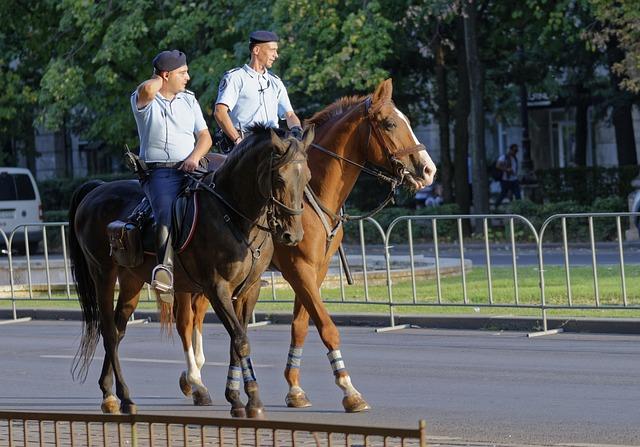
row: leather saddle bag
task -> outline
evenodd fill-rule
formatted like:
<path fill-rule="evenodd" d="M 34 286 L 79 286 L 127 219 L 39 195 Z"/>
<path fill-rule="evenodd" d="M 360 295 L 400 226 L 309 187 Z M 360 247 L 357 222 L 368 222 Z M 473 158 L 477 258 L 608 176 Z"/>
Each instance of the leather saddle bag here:
<path fill-rule="evenodd" d="M 142 236 L 141 232 L 138 226 L 133 223 L 117 220 L 110 223 L 107 227 L 107 231 L 110 248 L 110 253 L 116 263 L 121 266 L 131 268 L 139 267 L 144 261 L 144 254 Z"/>

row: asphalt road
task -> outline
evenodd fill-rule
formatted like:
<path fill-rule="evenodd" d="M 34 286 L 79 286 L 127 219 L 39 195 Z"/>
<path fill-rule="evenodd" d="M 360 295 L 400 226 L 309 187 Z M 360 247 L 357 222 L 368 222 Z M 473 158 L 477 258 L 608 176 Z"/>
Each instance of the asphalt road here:
<path fill-rule="evenodd" d="M 342 352 L 354 383 L 374 408 L 368 413 L 349 415 L 342 412 L 340 390 L 334 385 L 324 348 L 313 328 L 305 349 L 302 371 L 304 387 L 314 404 L 312 408 L 301 410 L 288 409 L 284 404 L 286 385 L 282 377 L 289 341 L 289 326 L 270 326 L 251 330 L 253 359 L 268 417 L 275 419 L 406 427 L 417 427 L 418 419 L 426 419 L 431 443 L 474 445 L 479 442 L 507 444 L 563 445 L 607 444 L 640 445 L 640 336 L 569 334 L 529 339 L 523 333 L 413 329 L 376 335 L 370 328 L 342 327 Z M 82 384 L 72 382 L 69 371 L 80 333 L 80 322 L 35 321 L 0 326 L 0 408 L 36 411 L 99 411 L 101 394 L 97 382 L 102 353 L 99 349 L 86 382 Z M 212 392 L 214 407 L 196 408 L 180 394 L 176 381 L 183 366 L 183 356 L 178 338 L 173 340 L 162 337 L 157 324 L 131 325 L 120 351 L 128 384 L 141 413 L 163 412 L 209 416 L 227 416 L 229 408 L 223 397 L 229 339 L 220 325 L 205 326 L 205 351 L 208 361 L 202 376 Z"/>

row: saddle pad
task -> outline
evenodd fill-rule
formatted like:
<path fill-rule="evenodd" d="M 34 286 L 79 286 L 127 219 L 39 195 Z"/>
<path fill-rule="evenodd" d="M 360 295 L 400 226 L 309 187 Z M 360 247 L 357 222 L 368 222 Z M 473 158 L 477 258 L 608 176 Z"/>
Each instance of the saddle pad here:
<path fill-rule="evenodd" d="M 173 214 L 172 236 L 174 249 L 179 253 L 185 250 L 188 246 L 194 234 L 197 225 L 198 211 L 198 197 L 199 192 L 196 191 L 186 196 L 184 195 L 179 196 L 174 203 Z M 153 214 L 151 214 L 149 218 L 145 219 L 142 230 L 143 234 L 143 244 L 145 253 L 150 254 L 155 254 L 155 238 Z"/>

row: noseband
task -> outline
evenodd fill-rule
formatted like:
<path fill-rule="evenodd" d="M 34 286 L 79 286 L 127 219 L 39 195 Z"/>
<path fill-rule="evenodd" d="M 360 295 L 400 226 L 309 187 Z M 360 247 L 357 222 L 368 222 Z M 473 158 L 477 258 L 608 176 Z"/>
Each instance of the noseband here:
<path fill-rule="evenodd" d="M 375 117 L 384 105 L 392 105 L 392 101 L 385 101 L 372 108 L 372 99 L 370 95 L 364 102 L 365 112 L 369 122 L 369 134 L 367 142 L 367 150 L 370 145 L 371 135 L 373 134 L 378 141 L 378 144 L 382 147 L 386 154 L 396 180 L 399 186 L 404 180 L 404 178 L 409 172 L 399 159 L 401 157 L 424 151 L 426 152 L 426 146 L 420 143 L 414 146 L 403 148 L 398 148 L 395 143 L 380 130 L 379 126 L 374 126 Z"/>
<path fill-rule="evenodd" d="M 273 193 L 274 188 L 273 181 L 273 172 L 275 172 L 286 164 L 293 163 L 303 163 L 303 160 L 292 160 L 291 149 L 277 160 L 277 164 L 274 165 L 275 156 L 272 152 L 269 165 L 269 184 L 270 186 L 268 195 L 261 194 L 268 200 L 267 209 L 267 221 L 270 232 L 275 235 L 278 225 L 278 221 L 276 217 L 276 209 L 278 209 L 284 214 L 290 216 L 297 216 L 302 214 L 304 210 L 304 201 L 300 208 L 292 208 L 276 198 Z"/>

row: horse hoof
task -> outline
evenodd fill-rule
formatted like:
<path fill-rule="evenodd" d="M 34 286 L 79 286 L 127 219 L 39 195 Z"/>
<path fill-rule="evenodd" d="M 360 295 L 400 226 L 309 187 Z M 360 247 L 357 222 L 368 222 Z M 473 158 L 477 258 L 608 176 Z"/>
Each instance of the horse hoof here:
<path fill-rule="evenodd" d="M 195 391 L 192 396 L 194 405 L 197 406 L 209 406 L 213 405 L 213 402 L 211 397 L 209 393 L 207 392 L 201 392 Z"/>
<path fill-rule="evenodd" d="M 311 407 L 312 405 L 310 401 L 304 392 L 295 394 L 288 393 L 285 399 L 286 405 L 293 408 L 302 408 Z"/>
<path fill-rule="evenodd" d="M 180 377 L 179 381 L 179 385 L 182 392 L 186 397 L 190 397 L 192 394 L 192 388 L 188 381 L 187 380 L 186 375 L 186 371 L 183 371 Z"/>
<path fill-rule="evenodd" d="M 232 417 L 237 418 L 246 418 L 246 412 L 244 407 L 240 407 L 236 408 L 232 408 L 230 413 Z"/>
<path fill-rule="evenodd" d="M 371 408 L 367 402 L 363 399 L 361 395 L 357 394 L 352 395 L 344 397 L 342 403 L 344 408 L 347 413 L 355 413 L 370 410 Z"/>
<path fill-rule="evenodd" d="M 266 417 L 265 412 L 263 408 L 249 408 L 251 409 L 247 409 L 247 417 L 253 419 L 265 419 Z"/>
<path fill-rule="evenodd" d="M 102 412 L 106 414 L 120 414 L 120 411 L 118 401 L 115 396 L 112 395 L 102 400 L 101 408 Z"/>
<path fill-rule="evenodd" d="M 137 414 L 137 408 L 136 404 L 135 404 L 131 402 L 127 403 L 122 403 L 120 409 L 121 413 L 124 414 L 130 414 L 132 415 Z"/>

